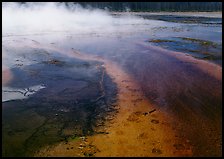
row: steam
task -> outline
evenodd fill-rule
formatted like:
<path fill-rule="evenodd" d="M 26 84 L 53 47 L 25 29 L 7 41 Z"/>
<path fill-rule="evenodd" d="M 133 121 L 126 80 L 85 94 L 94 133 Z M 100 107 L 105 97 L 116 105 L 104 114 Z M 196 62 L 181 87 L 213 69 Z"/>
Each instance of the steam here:
<path fill-rule="evenodd" d="M 142 24 L 144 20 L 138 17 L 128 15 L 116 17 L 112 16 L 108 11 L 104 10 L 88 8 L 89 9 L 83 8 L 77 4 L 69 3 L 67 7 L 64 3 L 52 3 L 48 2 L 30 3 L 20 4 L 22 3 L 10 3 L 5 2 L 2 6 L 2 10 L 3 36 L 24 34 L 50 32 L 70 32 L 82 34 L 97 32 L 95 33 L 103 32 L 107 33 L 115 32 L 119 29 L 120 30 L 130 29 L 130 26 L 133 30 L 135 25 Z"/>

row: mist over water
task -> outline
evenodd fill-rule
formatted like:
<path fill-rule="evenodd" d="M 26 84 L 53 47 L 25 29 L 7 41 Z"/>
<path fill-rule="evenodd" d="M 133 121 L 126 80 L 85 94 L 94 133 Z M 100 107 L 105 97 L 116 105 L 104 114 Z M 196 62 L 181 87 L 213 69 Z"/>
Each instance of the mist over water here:
<path fill-rule="evenodd" d="M 6 36 L 10 34 L 24 34 L 46 32 L 56 32 L 63 31 L 77 33 L 81 34 L 97 32 L 101 32 L 108 33 L 115 32 L 125 26 L 124 30 L 129 29 L 128 26 L 129 25 L 133 26 L 130 28 L 134 29 L 134 25 L 144 24 L 144 19 L 128 15 L 117 17 L 111 16 L 110 13 L 105 10 L 96 9 L 88 8 L 90 9 L 83 8 L 77 4 L 69 4 L 69 8 L 63 3 L 43 3 L 28 3 L 24 4 L 14 3 L 3 3 L 2 11 L 3 15 L 3 36 Z"/>

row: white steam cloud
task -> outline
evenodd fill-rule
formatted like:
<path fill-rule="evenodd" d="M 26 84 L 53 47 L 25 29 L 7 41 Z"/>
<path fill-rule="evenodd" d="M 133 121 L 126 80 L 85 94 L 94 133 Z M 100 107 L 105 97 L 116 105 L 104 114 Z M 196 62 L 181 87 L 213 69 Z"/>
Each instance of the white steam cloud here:
<path fill-rule="evenodd" d="M 134 17 L 129 15 L 116 17 L 110 15 L 110 13 L 104 10 L 96 9 L 85 9 L 80 6 L 76 4 L 70 3 L 69 10 L 64 3 L 51 3 L 47 2 L 37 3 L 27 3 L 23 4 L 19 3 L 9 3 L 6 2 L 2 4 L 2 12 L 3 36 L 12 35 L 28 34 L 33 33 L 54 32 L 65 31 L 83 34 L 81 33 L 104 32 L 106 33 L 111 32 L 116 32 L 118 28 L 120 30 L 124 29 L 124 31 L 131 28 L 134 29 L 135 25 L 142 24 L 144 20 L 138 17 Z"/>

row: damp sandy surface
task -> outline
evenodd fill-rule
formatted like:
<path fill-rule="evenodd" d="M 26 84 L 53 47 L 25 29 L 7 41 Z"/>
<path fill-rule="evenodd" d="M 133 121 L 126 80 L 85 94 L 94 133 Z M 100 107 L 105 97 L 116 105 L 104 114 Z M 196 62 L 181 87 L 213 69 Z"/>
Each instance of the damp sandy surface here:
<path fill-rule="evenodd" d="M 138 83 L 142 86 L 143 91 L 147 97 L 163 110 L 176 119 L 173 124 L 175 130 L 178 131 L 178 138 L 185 138 L 190 141 L 192 147 L 193 156 L 221 156 L 222 140 L 221 142 L 222 116 L 222 89 L 221 91 L 222 83 L 222 68 L 218 65 L 191 57 L 183 54 L 154 47 L 144 46 L 142 44 L 140 48 L 145 47 L 149 49 L 138 56 L 134 55 L 130 58 L 125 68 L 138 79 Z M 149 61 L 151 60 L 156 62 L 151 63 Z M 139 63 L 135 61 L 142 61 Z"/>
<path fill-rule="evenodd" d="M 108 133 L 104 134 L 99 134 L 87 137 L 84 142 L 75 142 L 71 141 L 66 144 L 62 143 L 54 147 L 44 149 L 37 154 L 37 156 L 87 156 L 94 156 L 98 157 L 113 156 L 119 157 L 132 156 L 191 156 L 192 154 L 191 145 L 189 144 L 189 140 L 183 141 L 177 138 L 171 124 L 172 119 L 168 115 L 161 111 L 152 104 L 149 101 L 144 95 L 141 90 L 132 77 L 131 77 L 126 73 L 116 64 L 107 60 L 102 60 L 104 59 L 88 56 L 83 56 L 80 55 L 76 57 L 87 59 L 97 59 L 104 62 L 104 65 L 108 73 L 112 78 L 118 87 L 118 99 L 116 106 L 118 110 L 118 114 L 112 118 L 102 130 Z M 73 147 L 80 150 L 78 154 L 76 149 L 74 151 L 68 147 Z M 94 145 L 94 149 L 93 147 L 85 148 L 89 145 Z"/>
<path fill-rule="evenodd" d="M 95 156 L 149 156 L 191 156 L 192 153 L 190 145 L 183 143 L 175 138 L 175 133 L 172 129 L 170 123 L 171 119 L 158 109 L 155 108 L 142 93 L 140 88 L 131 77 L 116 66 L 112 65 L 108 65 L 107 70 L 112 77 L 114 77 L 115 82 L 118 84 L 119 91 L 118 96 L 118 102 L 119 112 L 115 119 L 111 123 L 110 127 L 106 130 L 110 133 L 107 135 L 100 135 L 89 137 L 89 142 L 91 142 L 99 148 L 99 152 L 96 153 Z M 175 144 L 180 144 L 184 147 L 180 151 L 174 147 Z M 155 110 L 154 112 L 150 113 L 148 112 Z"/>

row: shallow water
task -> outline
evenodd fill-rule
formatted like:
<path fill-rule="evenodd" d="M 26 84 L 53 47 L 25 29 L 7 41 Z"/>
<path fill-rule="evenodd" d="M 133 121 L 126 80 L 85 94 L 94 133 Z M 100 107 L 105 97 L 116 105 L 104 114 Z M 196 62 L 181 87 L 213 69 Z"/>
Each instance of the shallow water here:
<path fill-rule="evenodd" d="M 96 125 L 103 125 L 107 114 L 106 109 L 112 106 L 116 99 L 116 85 L 108 75 L 103 73 L 104 69 L 102 63 L 98 61 L 85 61 L 72 57 L 73 51 L 80 51 L 78 52 L 105 58 L 118 64 L 137 81 L 148 98 L 160 108 L 175 118 L 178 124 L 175 129 L 179 131 L 182 138 L 186 136 L 189 138 L 194 146 L 193 156 L 221 156 L 221 150 L 220 146 L 221 140 L 221 106 L 222 100 L 221 96 L 222 92 L 221 90 L 222 82 L 197 68 L 194 63 L 186 63 L 174 57 L 159 50 L 150 48 L 147 41 L 151 39 L 158 38 L 188 37 L 211 41 L 222 45 L 221 26 L 215 26 L 203 24 L 189 24 L 177 23 L 153 20 L 145 20 L 145 23 L 137 25 L 129 24 L 125 26 L 118 26 L 116 32 L 95 32 L 84 34 L 80 34 L 69 32 L 54 32 L 25 35 L 8 34 L 3 35 L 3 66 L 7 67 L 14 78 L 8 80 L 4 87 L 10 87 L 14 94 L 24 89 L 30 88 L 37 85 L 44 85 L 45 89 L 35 90 L 35 94 L 30 94 L 28 98 L 23 99 L 3 91 L 4 99 L 2 108 L 3 112 L 3 156 L 32 156 L 33 152 L 46 145 L 64 141 L 73 136 L 93 135 L 95 131 Z M 102 91 L 100 84 L 103 78 L 103 89 Z M 107 94 L 102 98 L 103 91 Z"/>
<path fill-rule="evenodd" d="M 207 41 L 190 38 L 176 37 L 172 37 L 174 38 L 162 39 L 157 39 L 149 40 L 149 42 L 157 46 L 163 47 L 163 48 L 175 51 L 177 51 L 185 53 L 199 59 L 210 60 L 208 61 L 213 62 L 217 64 L 222 65 L 222 45 L 217 43 L 214 43 L 210 41 Z"/>
<path fill-rule="evenodd" d="M 106 110 L 116 99 L 116 87 L 107 74 L 102 75 L 103 69 L 100 62 L 77 60 L 59 56 L 54 56 L 54 53 L 48 52 L 48 58 L 41 58 L 42 49 L 35 49 L 35 51 L 31 51 L 22 58 L 21 61 L 25 61 L 28 57 L 29 61 L 35 60 L 34 64 L 10 68 L 10 70 L 14 77 L 7 85 L 9 87 L 3 87 L 3 151 L 3 156 L 29 156 L 36 150 L 44 145 L 66 140 L 68 137 L 75 136 L 81 136 L 94 133 L 94 128 L 96 124 L 96 120 L 103 122 Z M 96 101 L 102 94 L 100 87 L 100 82 L 103 78 L 102 85 L 107 95 Z M 44 84 L 39 91 L 33 85 L 37 84 Z M 27 93 L 26 90 L 32 90 L 36 93 Z M 34 54 L 39 53 L 38 59 Z"/>

